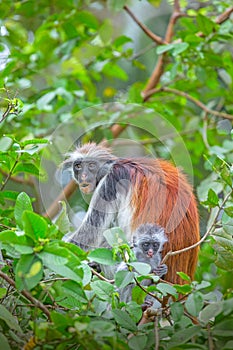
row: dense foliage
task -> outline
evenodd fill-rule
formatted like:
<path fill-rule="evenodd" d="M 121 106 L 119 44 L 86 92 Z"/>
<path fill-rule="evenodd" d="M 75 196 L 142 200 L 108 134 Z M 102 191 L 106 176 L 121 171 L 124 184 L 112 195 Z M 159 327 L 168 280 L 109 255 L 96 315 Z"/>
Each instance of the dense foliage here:
<path fill-rule="evenodd" d="M 0 297 L 0 343 L 4 350 L 15 349 L 209 349 L 229 350 L 233 348 L 233 284 L 232 280 L 233 260 L 233 202 L 232 198 L 233 186 L 232 98 L 233 92 L 233 30 L 231 1 L 147 1 L 49 1 L 18 1 L 6 0 L 0 2 L 1 37 L 0 50 L 0 130 L 0 242 L 2 251 Z M 100 248 L 86 254 L 77 246 L 61 241 L 63 235 L 73 229 L 67 214 L 71 217 L 87 207 L 77 190 L 69 194 L 67 203 L 61 201 L 59 214 L 54 210 L 52 222 L 45 214 L 64 187 L 69 186 L 70 177 L 67 172 L 56 171 L 64 156 L 80 137 L 83 142 L 107 140 L 123 155 L 131 150 L 132 142 L 143 153 L 169 159 L 186 172 L 194 186 L 199 205 L 202 239 L 196 281 L 190 281 L 188 276 L 179 271 L 185 285 L 173 285 L 154 277 L 154 285 L 147 288 L 161 301 L 170 296 L 169 306 L 143 314 L 141 307 L 146 292 L 139 283 L 148 276 L 148 266 L 135 262 L 121 230 L 117 227 L 105 233 L 112 250 Z M 112 266 L 123 259 L 127 261 L 129 270 L 116 273 L 113 280 L 108 280 L 91 269 L 86 260 Z M 133 292 L 133 300 L 127 304 L 119 301 L 119 289 L 130 283 L 136 283 Z M 152 322 L 144 322 L 150 315 Z M 119 136 L 123 141 L 112 140 Z M 130 147 L 124 140 L 131 140 Z M 148 27 L 142 24 L 148 20 Z"/>

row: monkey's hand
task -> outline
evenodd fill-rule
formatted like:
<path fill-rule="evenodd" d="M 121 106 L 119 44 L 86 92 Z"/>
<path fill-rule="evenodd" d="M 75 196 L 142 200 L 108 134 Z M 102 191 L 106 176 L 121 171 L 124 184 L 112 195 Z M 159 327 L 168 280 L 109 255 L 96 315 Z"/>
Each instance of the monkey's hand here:
<path fill-rule="evenodd" d="M 163 265 L 160 265 L 153 270 L 152 272 L 158 276 L 161 277 L 167 273 L 168 269 L 166 264 L 161 264 Z"/>

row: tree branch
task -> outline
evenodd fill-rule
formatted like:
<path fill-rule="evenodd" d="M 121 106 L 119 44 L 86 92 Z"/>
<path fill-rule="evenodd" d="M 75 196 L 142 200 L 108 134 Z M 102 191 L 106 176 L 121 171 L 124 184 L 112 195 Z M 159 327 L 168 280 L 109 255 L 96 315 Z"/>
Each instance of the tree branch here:
<path fill-rule="evenodd" d="M 27 299 L 36 307 L 37 307 L 43 311 L 43 312 L 48 318 L 50 321 L 50 313 L 46 306 L 38 300 L 33 297 L 28 291 L 24 290 L 20 291 L 22 292 L 18 292 L 21 294 Z M 17 290 L 15 284 L 14 280 L 12 279 L 7 275 L 1 271 L 0 272 L 0 277 L 2 278 L 8 283 L 15 289 Z"/>
<path fill-rule="evenodd" d="M 166 41 L 165 41 L 159 36 L 155 34 L 147 27 L 137 19 L 133 12 L 127 7 L 129 6 L 123 6 L 124 9 L 139 27 L 143 30 L 143 32 L 155 42 L 159 45 L 166 44 Z"/>
<path fill-rule="evenodd" d="M 157 93 L 160 92 L 165 92 L 172 93 L 176 95 L 181 96 L 186 98 L 195 104 L 207 113 L 219 117 L 225 118 L 231 120 L 233 120 L 233 115 L 228 114 L 223 112 L 221 112 L 214 110 L 210 109 L 207 107 L 200 101 L 185 92 L 175 89 L 167 87 L 162 87 L 160 88 L 152 89 L 149 91 L 147 93 L 144 98 L 146 102 L 152 95 Z"/>
<path fill-rule="evenodd" d="M 145 102 L 145 97 L 150 90 L 156 87 L 159 82 L 164 70 L 165 60 L 167 53 L 165 52 L 159 56 L 155 67 L 150 78 L 145 88 L 142 92 L 141 94 L 144 99 Z M 176 22 L 179 17 L 184 15 L 180 12 L 180 10 L 179 1 L 177 0 L 174 4 L 173 12 L 170 18 L 167 28 L 165 38 L 165 43 L 167 44 L 171 42 L 173 34 L 173 29 Z"/>
<path fill-rule="evenodd" d="M 232 194 L 233 193 L 233 189 L 231 189 L 231 190 L 226 196 L 223 200 L 222 204 L 221 205 L 217 211 L 214 218 L 213 222 L 209 228 L 203 236 L 199 241 L 192 245 L 176 251 L 171 251 L 166 254 L 163 259 L 161 263 L 162 264 L 163 264 L 167 261 L 170 256 L 173 256 L 178 254 L 183 253 L 197 247 L 206 240 L 206 238 L 210 235 L 216 224 L 220 213 L 224 207 L 225 204 Z"/>
<path fill-rule="evenodd" d="M 221 24 L 225 22 L 230 16 L 232 12 L 233 14 L 233 6 L 232 6 L 228 9 L 224 12 L 224 13 L 217 17 L 216 22 L 217 24 Z"/>

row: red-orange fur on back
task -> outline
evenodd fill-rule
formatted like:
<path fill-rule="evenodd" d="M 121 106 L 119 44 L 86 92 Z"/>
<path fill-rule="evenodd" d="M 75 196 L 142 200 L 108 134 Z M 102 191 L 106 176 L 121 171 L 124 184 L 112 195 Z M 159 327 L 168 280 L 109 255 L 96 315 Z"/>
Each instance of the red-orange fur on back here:
<path fill-rule="evenodd" d="M 140 225 L 146 223 L 155 223 L 165 228 L 168 240 L 164 245 L 163 256 L 169 251 L 175 251 L 191 245 L 195 243 L 199 240 L 199 221 L 196 203 L 191 187 L 182 173 L 170 163 L 164 160 L 155 160 L 146 158 L 122 160 L 120 161 L 130 168 L 131 180 L 133 191 L 131 202 L 133 210 L 133 215 L 131 223 L 132 230 L 134 230 Z M 184 253 L 169 257 L 166 263 L 168 266 L 168 272 L 164 279 L 174 283 L 184 283 L 175 272 L 186 272 L 193 280 L 196 267 L 198 255 L 198 248 L 194 248 Z"/>

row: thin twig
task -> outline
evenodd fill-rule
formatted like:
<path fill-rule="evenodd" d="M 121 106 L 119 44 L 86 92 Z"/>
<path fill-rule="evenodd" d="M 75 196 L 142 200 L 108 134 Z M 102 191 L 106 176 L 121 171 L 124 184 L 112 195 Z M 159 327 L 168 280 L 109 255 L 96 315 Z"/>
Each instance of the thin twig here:
<path fill-rule="evenodd" d="M 149 91 L 157 86 L 164 71 L 165 59 L 166 59 L 167 53 L 165 52 L 159 56 L 155 67 L 144 90 L 143 90 L 141 94 L 144 100 L 148 99 L 144 97 L 147 96 L 148 91 Z M 184 16 L 179 11 L 179 1 L 176 1 L 174 4 L 173 12 L 170 18 L 167 28 L 165 36 L 165 41 L 166 43 L 170 43 L 172 39 L 174 26 L 177 20 L 180 16 Z"/>
<path fill-rule="evenodd" d="M 37 307 L 43 311 L 43 312 L 48 318 L 50 321 L 50 313 L 46 306 L 38 300 L 31 295 L 28 291 L 24 290 L 23 290 L 19 292 L 21 294 L 33 304 Z M 16 286 L 14 280 L 12 279 L 7 275 L 1 271 L 0 272 L 0 277 L 4 279 L 7 282 L 15 289 L 16 289 Z"/>
<path fill-rule="evenodd" d="M 143 286 L 138 282 L 136 278 L 134 278 L 136 285 L 141 289 L 148 295 L 152 297 L 158 301 L 160 303 L 162 303 L 161 299 L 159 298 L 154 294 L 148 291 L 143 287 L 145 286 Z"/>
<path fill-rule="evenodd" d="M 190 95 L 185 92 L 181 91 L 177 89 L 166 87 L 160 87 L 162 88 L 158 88 L 152 89 L 146 93 L 145 97 L 144 95 L 144 100 L 148 100 L 151 96 L 159 92 L 163 92 L 172 93 L 176 95 L 184 97 L 189 100 L 195 104 L 207 113 L 219 117 L 231 120 L 233 120 L 233 115 L 231 115 L 227 113 L 221 112 L 214 110 L 210 109 L 203 104 L 202 102 Z"/>
<path fill-rule="evenodd" d="M 216 21 L 214 21 L 218 24 L 221 24 L 225 22 L 230 16 L 232 12 L 233 14 L 233 6 L 231 6 L 231 7 L 227 9 L 224 13 L 217 17 Z"/>
<path fill-rule="evenodd" d="M 231 190 L 226 196 L 223 200 L 222 204 L 219 207 L 215 215 L 213 222 L 209 228 L 203 236 L 199 241 L 192 245 L 176 251 L 169 251 L 164 257 L 161 263 L 162 264 L 164 264 L 170 256 L 172 256 L 188 251 L 201 245 L 211 233 L 216 224 L 218 220 L 218 217 L 225 204 L 232 194 L 233 193 L 233 189 L 231 189 Z"/>
<path fill-rule="evenodd" d="M 155 34 L 147 27 L 141 22 L 138 19 L 134 14 L 128 7 L 129 6 L 124 6 L 124 9 L 130 16 L 138 26 L 142 29 L 145 34 L 155 42 L 160 45 L 165 44 L 166 44 L 166 41 L 165 41 L 159 36 Z"/>
<path fill-rule="evenodd" d="M 3 190 L 10 179 L 17 164 L 18 164 L 19 158 L 18 156 L 14 163 L 10 171 L 2 185 L 0 189 L 0 191 L 4 191 Z"/>
<path fill-rule="evenodd" d="M 106 278 L 100 274 L 95 270 L 92 268 L 91 269 L 92 273 L 98 277 L 100 279 L 111 284 L 114 284 L 115 280 L 113 279 L 114 280 L 110 280 Z"/>

